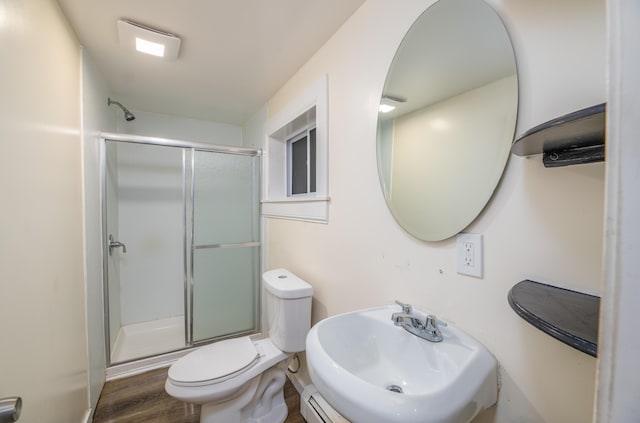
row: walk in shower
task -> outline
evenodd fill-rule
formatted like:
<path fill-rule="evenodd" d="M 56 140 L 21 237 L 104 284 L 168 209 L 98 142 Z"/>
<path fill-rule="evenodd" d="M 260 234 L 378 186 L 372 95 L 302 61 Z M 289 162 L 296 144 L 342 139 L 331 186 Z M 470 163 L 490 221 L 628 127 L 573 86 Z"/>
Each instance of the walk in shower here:
<path fill-rule="evenodd" d="M 217 146 L 134 136 L 104 135 L 101 148 L 102 158 L 105 323 L 108 364 L 115 364 L 178 350 L 217 339 L 258 332 L 260 316 L 260 267 L 259 192 L 260 156 L 258 150 Z"/>

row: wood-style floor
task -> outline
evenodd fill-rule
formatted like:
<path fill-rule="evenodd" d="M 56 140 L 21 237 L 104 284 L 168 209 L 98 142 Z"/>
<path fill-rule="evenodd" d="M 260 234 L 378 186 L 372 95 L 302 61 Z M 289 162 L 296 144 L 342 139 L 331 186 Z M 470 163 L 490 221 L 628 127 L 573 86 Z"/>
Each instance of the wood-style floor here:
<path fill-rule="evenodd" d="M 183 402 L 168 395 L 164 389 L 168 368 L 161 368 L 130 377 L 107 382 L 102 391 L 93 419 L 93 423 L 198 423 L 200 418 L 200 406 Z M 300 413 L 300 397 L 288 378 L 284 388 L 285 399 L 290 413 L 284 423 L 304 423 L 305 421 Z"/>

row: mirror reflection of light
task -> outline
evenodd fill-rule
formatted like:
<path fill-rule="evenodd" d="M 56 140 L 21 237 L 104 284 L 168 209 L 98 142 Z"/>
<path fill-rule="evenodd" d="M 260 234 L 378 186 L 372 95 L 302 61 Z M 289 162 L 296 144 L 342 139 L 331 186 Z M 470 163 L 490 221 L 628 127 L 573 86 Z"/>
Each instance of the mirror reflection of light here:
<path fill-rule="evenodd" d="M 383 103 L 381 103 L 379 107 L 379 112 L 383 113 L 387 113 L 395 109 L 395 106 L 390 105 Z"/>
<path fill-rule="evenodd" d="M 451 122 L 445 119 L 435 119 L 430 122 L 431 129 L 442 132 L 446 131 L 451 128 Z"/>

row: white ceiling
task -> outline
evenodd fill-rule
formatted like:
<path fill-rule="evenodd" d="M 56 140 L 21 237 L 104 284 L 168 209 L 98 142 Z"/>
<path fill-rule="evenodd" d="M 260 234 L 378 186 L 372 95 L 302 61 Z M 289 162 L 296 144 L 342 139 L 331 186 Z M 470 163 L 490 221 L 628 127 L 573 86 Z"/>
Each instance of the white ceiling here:
<path fill-rule="evenodd" d="M 365 0 L 67 0 L 58 1 L 84 47 L 104 76 L 113 97 L 131 109 L 241 125 L 249 119 L 338 29 Z M 118 43 L 117 20 L 125 18 L 178 36 L 183 40 L 178 61 L 170 62 L 122 48 Z"/>

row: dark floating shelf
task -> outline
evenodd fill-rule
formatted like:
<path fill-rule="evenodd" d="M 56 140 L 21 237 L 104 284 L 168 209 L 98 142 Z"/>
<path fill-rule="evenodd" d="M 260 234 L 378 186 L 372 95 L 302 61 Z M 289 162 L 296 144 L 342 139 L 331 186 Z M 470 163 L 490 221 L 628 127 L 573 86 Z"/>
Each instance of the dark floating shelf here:
<path fill-rule="evenodd" d="M 508 293 L 509 304 L 518 315 L 537 328 L 559 340 L 583 352 L 595 357 L 597 356 L 597 343 L 600 299 L 599 297 L 528 280 L 524 280 L 515 285 Z"/>
<path fill-rule="evenodd" d="M 523 156 L 543 153 L 543 162 L 546 167 L 555 167 L 594 162 L 604 161 L 605 124 L 606 102 L 598 105 L 583 109 L 546 122 L 531 129 L 524 134 L 513 143 L 511 151 L 516 155 Z"/>

